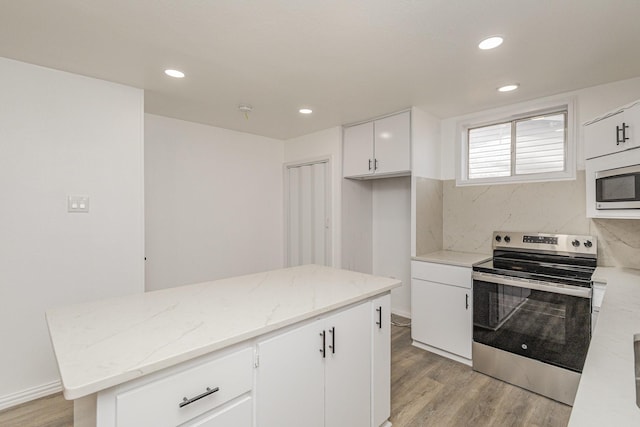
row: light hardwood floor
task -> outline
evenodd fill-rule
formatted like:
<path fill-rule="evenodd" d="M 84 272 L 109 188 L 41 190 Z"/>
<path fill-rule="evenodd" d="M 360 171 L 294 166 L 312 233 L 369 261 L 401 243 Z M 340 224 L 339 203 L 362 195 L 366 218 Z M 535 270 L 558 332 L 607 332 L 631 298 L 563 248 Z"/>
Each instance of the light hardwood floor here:
<path fill-rule="evenodd" d="M 392 349 L 391 420 L 394 427 L 457 426 L 535 426 L 566 426 L 570 415 L 570 407 L 510 385 L 473 371 L 469 367 L 411 346 L 410 328 L 392 326 Z M 59 393 L 0 412 L 0 427 L 71 427 L 73 423 L 73 406 Z M 394 316 L 395 321 L 403 323 L 408 320 Z"/>
<path fill-rule="evenodd" d="M 568 424 L 571 407 L 476 372 L 467 366 L 411 346 L 411 328 L 392 326 L 391 421 L 394 427 L 453 426 L 537 426 L 563 427 Z M 407 320 L 394 316 L 394 320 L 399 323 L 403 323 Z"/>

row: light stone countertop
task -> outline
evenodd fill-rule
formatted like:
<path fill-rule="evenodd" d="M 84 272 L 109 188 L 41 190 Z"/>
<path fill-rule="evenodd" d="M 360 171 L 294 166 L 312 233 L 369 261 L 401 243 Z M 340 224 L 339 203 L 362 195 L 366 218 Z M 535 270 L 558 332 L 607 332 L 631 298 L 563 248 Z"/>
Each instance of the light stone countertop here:
<path fill-rule="evenodd" d="M 413 257 L 412 260 L 429 262 L 452 265 L 464 267 L 470 267 L 474 264 L 485 261 L 491 258 L 492 255 L 472 253 L 443 250 Z"/>
<path fill-rule="evenodd" d="M 231 278 L 122 297 L 51 309 L 45 313 L 66 399 L 76 399 L 197 357 L 386 292 L 402 284 L 398 280 L 316 265 L 309 265 Z"/>
<path fill-rule="evenodd" d="M 573 427 L 604 426 L 640 426 L 640 409 L 636 405 L 634 366 L 633 335 L 640 332 L 640 270 L 602 267 L 598 267 L 594 273 L 593 281 L 606 282 L 606 290 L 594 333 L 592 337 L 569 423 Z"/>

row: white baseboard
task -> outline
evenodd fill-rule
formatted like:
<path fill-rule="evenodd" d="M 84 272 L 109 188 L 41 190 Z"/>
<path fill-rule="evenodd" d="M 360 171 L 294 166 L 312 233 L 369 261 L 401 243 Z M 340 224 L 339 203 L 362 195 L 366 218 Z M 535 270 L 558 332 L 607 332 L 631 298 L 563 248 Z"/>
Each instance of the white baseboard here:
<path fill-rule="evenodd" d="M 471 367 L 472 365 L 472 360 L 463 357 L 440 349 L 431 346 L 417 341 L 413 340 L 412 345 L 416 347 L 453 360 Z"/>
<path fill-rule="evenodd" d="M 6 409 L 17 405 L 62 391 L 61 382 L 58 380 L 50 383 L 41 385 L 11 394 L 0 396 L 0 410 Z"/>

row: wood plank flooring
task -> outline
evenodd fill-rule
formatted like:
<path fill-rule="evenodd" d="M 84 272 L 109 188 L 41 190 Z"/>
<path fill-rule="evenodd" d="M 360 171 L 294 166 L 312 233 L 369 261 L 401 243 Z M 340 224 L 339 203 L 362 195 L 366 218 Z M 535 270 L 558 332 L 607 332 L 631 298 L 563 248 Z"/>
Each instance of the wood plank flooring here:
<path fill-rule="evenodd" d="M 562 404 L 473 371 L 469 367 L 411 346 L 410 328 L 392 326 L 392 348 L 391 421 L 394 427 L 502 426 L 563 427 L 567 425 L 571 408 Z M 5 410 L 0 412 L 0 427 L 73 427 L 73 405 L 59 393 Z M 395 322 L 406 323 L 406 319 L 394 316 Z"/>
<path fill-rule="evenodd" d="M 513 427 L 518 426 L 563 427 L 568 424 L 571 407 L 554 401 L 476 372 L 467 366 L 411 346 L 411 328 L 392 326 L 391 421 L 394 427 L 459 426 L 498 426 Z M 393 320 L 399 323 L 407 323 L 406 319 L 393 316 Z"/>

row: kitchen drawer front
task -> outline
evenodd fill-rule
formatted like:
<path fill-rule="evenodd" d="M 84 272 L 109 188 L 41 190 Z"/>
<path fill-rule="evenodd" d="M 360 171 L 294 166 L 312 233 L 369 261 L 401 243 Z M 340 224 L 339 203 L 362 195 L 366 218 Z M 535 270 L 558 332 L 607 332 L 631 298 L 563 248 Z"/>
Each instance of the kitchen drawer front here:
<path fill-rule="evenodd" d="M 252 427 L 253 421 L 252 401 L 251 397 L 248 396 L 243 398 L 238 402 L 228 407 L 206 416 L 185 426 L 186 427 Z"/>
<path fill-rule="evenodd" d="M 253 377 L 253 348 L 248 348 L 171 375 L 133 389 L 118 394 L 116 398 L 117 427 L 137 427 L 145 425 L 176 425 L 184 423 L 252 389 Z M 207 388 L 214 390 L 217 386 L 219 390 L 180 408 L 179 404 L 183 402 L 183 398 L 192 399 L 207 392 Z"/>
<path fill-rule="evenodd" d="M 471 268 L 458 266 L 420 261 L 411 261 L 411 276 L 413 278 L 462 287 L 471 289 L 472 285 L 472 275 Z"/>

